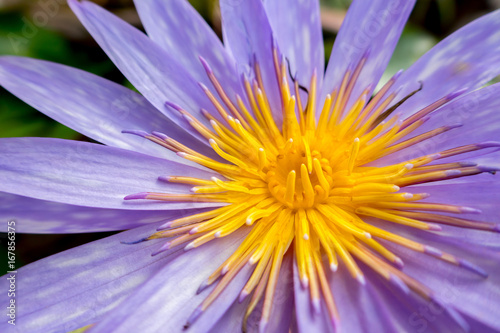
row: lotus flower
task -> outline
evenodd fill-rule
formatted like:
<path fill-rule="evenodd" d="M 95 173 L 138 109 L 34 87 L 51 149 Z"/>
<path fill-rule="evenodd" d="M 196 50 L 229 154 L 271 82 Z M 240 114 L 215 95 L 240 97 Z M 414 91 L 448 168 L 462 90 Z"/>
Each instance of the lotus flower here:
<path fill-rule="evenodd" d="M 79 70 L 39 60 L 14 57 L 0 57 L 0 84 L 46 115 L 105 145 L 46 138 L 9 138 L 0 140 L 2 220 L 16 219 L 18 232 L 65 233 L 129 230 L 49 257 L 23 267 L 16 274 L 17 325 L 1 321 L 1 332 L 66 332 L 83 327 L 90 332 L 386 332 L 487 332 L 500 330 L 499 213 L 500 182 L 495 173 L 499 168 L 500 84 L 485 85 L 500 72 L 500 11 L 479 18 L 442 41 L 408 69 L 397 74 L 375 91 L 415 1 L 353 1 L 337 38 L 325 72 L 318 1 L 221 0 L 224 45 L 185 0 L 135 1 L 148 36 L 92 3 L 69 0 L 70 7 L 107 54 L 141 94 Z M 4 292 L 0 296 L 4 305 L 12 299 Z M 10 286 L 5 276 L 0 283 L 4 291 Z"/>

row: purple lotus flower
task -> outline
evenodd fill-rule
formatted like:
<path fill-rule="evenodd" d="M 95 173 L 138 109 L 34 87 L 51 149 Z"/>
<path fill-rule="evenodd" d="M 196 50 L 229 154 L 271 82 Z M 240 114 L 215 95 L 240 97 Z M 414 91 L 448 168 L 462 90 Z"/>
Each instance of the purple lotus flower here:
<path fill-rule="evenodd" d="M 16 219 L 19 232 L 66 233 L 129 230 L 52 256 L 21 268 L 17 274 L 17 321 L 14 327 L 4 318 L 0 324 L 1 332 L 67 332 L 87 325 L 90 332 L 237 332 L 241 330 L 267 332 L 466 332 L 500 331 L 499 212 L 500 182 L 494 174 L 499 168 L 500 84 L 484 85 L 500 72 L 500 11 L 481 17 L 441 42 L 407 70 L 398 73 L 374 93 L 415 1 L 353 1 L 337 39 L 325 75 L 318 1 L 221 0 L 224 46 L 201 18 L 184 0 L 135 1 L 148 36 L 92 3 L 69 0 L 71 8 L 108 55 L 142 95 L 91 74 L 49 62 L 15 57 L 0 57 L 0 84 L 17 96 L 50 117 L 105 145 L 46 138 L 9 138 L 0 140 L 1 220 Z M 8 303 L 9 282 L 4 276 L 0 283 L 2 306 Z"/>

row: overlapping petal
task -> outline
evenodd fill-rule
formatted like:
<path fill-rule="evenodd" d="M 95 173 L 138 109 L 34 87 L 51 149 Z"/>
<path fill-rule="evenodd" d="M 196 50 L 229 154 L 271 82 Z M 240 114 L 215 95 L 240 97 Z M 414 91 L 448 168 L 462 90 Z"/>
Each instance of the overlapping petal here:
<path fill-rule="evenodd" d="M 460 126 L 421 142 L 414 144 L 407 148 L 382 158 L 372 163 L 376 165 L 385 165 L 399 163 L 418 157 L 440 152 L 449 149 L 471 144 L 481 144 L 487 142 L 500 142 L 500 101 L 498 97 L 500 90 L 500 84 L 497 83 L 462 96 L 431 113 L 427 121 L 417 129 L 399 141 L 403 141 L 444 126 Z M 444 160 L 447 162 L 459 160 L 464 160 L 472 162 L 479 161 L 477 157 L 491 152 L 493 148 L 483 149 L 464 155 L 453 156 Z M 490 161 L 488 165 L 496 165 L 500 168 L 500 164 Z"/>
<path fill-rule="evenodd" d="M 290 71 L 296 78 L 302 86 L 309 87 L 312 74 L 316 69 L 318 76 L 318 86 L 321 87 L 322 78 L 324 70 L 324 50 L 321 26 L 319 1 L 306 1 L 294 0 L 292 1 L 263 1 L 265 9 L 275 37 L 280 50 L 290 64 Z"/>
<path fill-rule="evenodd" d="M 348 11 L 335 42 L 325 75 L 321 100 L 323 101 L 326 95 L 335 90 L 339 90 L 346 71 L 350 70 L 351 74 L 361 61 L 365 62 L 350 95 L 346 110 L 350 107 L 355 100 L 359 98 L 364 90 L 368 88 L 369 97 L 383 73 L 388 63 L 412 9 L 415 1 L 383 0 L 362 0 L 353 2 Z"/>
<path fill-rule="evenodd" d="M 204 83 L 207 87 L 212 85 L 200 61 L 200 56 L 205 59 L 222 85 L 234 100 L 235 92 L 243 97 L 241 82 L 236 63 L 228 53 L 218 37 L 194 8 L 185 0 L 176 0 L 164 1 L 160 0 L 146 1 L 135 0 L 135 4 L 147 33 L 152 40 L 159 45 L 173 58 L 179 61 L 180 65 L 196 80 Z"/>
<path fill-rule="evenodd" d="M 390 91 L 398 91 L 395 100 L 399 100 L 419 87 L 421 81 L 423 85 L 422 90 L 403 104 L 398 110 L 404 116 L 410 115 L 446 95 L 464 89 L 475 90 L 483 85 L 500 73 L 500 9 L 470 23 L 449 36 L 435 46 L 417 61 L 400 76 Z"/>
<path fill-rule="evenodd" d="M 472 214 L 468 214 L 460 217 L 468 219 L 486 221 L 484 222 L 498 223 L 499 214 L 497 204 L 500 199 L 500 180 L 496 175 L 488 174 L 478 176 L 467 177 L 466 181 L 453 183 L 449 182 L 444 184 L 438 183 L 409 187 L 407 188 L 408 192 L 415 193 L 427 193 L 431 195 L 424 201 L 442 203 L 474 208 L 480 210 L 482 213 Z M 497 239 L 500 241 L 500 237 Z"/>
<path fill-rule="evenodd" d="M 171 102 L 180 106 L 204 123 L 209 125 L 207 120 L 201 113 L 200 109 L 203 108 L 215 114 L 214 108 L 196 81 L 179 61 L 137 29 L 98 6 L 88 1 L 79 2 L 75 0 L 69 0 L 69 5 L 90 33 L 119 69 L 140 92 L 159 110 L 176 123 L 183 126 L 195 136 L 199 136 L 183 118 L 179 112 L 165 106 L 165 102 Z"/>
<path fill-rule="evenodd" d="M 174 162 L 129 151 L 90 143 L 47 138 L 5 138 L 0 140 L 0 176 L 2 180 L 0 184 L 0 191 L 26 196 L 33 198 L 90 207 L 122 209 L 162 210 L 213 207 L 211 204 L 196 203 L 132 202 L 123 200 L 126 195 L 147 191 L 179 193 L 189 193 L 189 186 L 168 183 L 157 180 L 160 175 L 185 175 L 210 179 L 214 174 Z"/>
<path fill-rule="evenodd" d="M 86 207 L 59 203 L 0 192 L 0 201 L 2 205 L 0 212 L 0 219 L 7 221 L 14 220 L 18 222 L 15 229 L 19 233 L 47 233 L 60 234 L 99 232 L 132 229 L 147 224 L 182 217 L 195 211 L 188 210 L 151 210 L 129 210 Z M 7 224 L 3 225 L 1 231 L 7 233 Z"/>
<path fill-rule="evenodd" d="M 59 122 L 91 138 L 107 145 L 145 153 L 154 156 L 163 157 L 177 161 L 183 161 L 174 153 L 137 136 L 121 133 L 122 130 L 135 130 L 168 132 L 170 136 L 200 150 L 205 146 L 176 124 L 163 115 L 148 102 L 145 98 L 129 89 L 115 83 L 83 71 L 58 64 L 34 59 L 17 57 L 1 57 L 0 62 L 0 84 L 25 102 Z"/>
<path fill-rule="evenodd" d="M 160 332 L 174 332 L 181 331 L 189 317 L 208 294 L 208 289 L 197 295 L 197 289 L 201 284 L 236 248 L 245 232 L 239 232 L 216 242 L 211 242 L 199 248 L 191 250 L 173 260 L 123 302 L 121 306 L 108 315 L 105 319 L 95 326 L 90 332 L 124 332 L 137 331 Z M 244 268 L 235 279 L 217 299 L 198 319 L 189 330 L 193 332 L 203 332 L 209 330 L 233 303 L 244 284 L 249 273 L 248 269 Z"/>
<path fill-rule="evenodd" d="M 274 35 L 263 4 L 261 0 L 221 0 L 220 5 L 222 18 L 223 36 L 224 43 L 235 59 L 242 72 L 246 74 L 248 78 L 254 78 L 254 68 L 256 61 L 260 68 L 263 82 L 273 115 L 277 122 L 280 123 L 282 118 L 279 88 L 273 61 L 273 55 Z"/>
<path fill-rule="evenodd" d="M 17 319 L 15 327 L 3 320 L 0 324 L 0 331 L 5 332 L 68 332 L 101 320 L 105 314 L 120 304 L 122 300 L 168 263 L 174 260 L 182 251 L 172 252 L 153 257 L 149 254 L 159 246 L 158 241 L 145 242 L 134 245 L 124 245 L 120 241 L 132 241 L 148 236 L 159 224 L 153 224 L 128 231 L 62 252 L 28 265 L 18 270 L 16 277 L 16 287 Z M 2 277 L 0 287 L 7 291 L 9 281 Z M 0 298 L 2 304 L 7 304 L 9 300 L 6 292 Z"/>
<path fill-rule="evenodd" d="M 405 262 L 405 273 L 416 278 L 422 283 L 432 289 L 442 301 L 454 307 L 458 310 L 492 328 L 499 330 L 500 326 L 497 320 L 500 309 L 500 292 L 498 288 L 500 281 L 498 269 L 500 258 L 498 249 L 492 249 L 473 242 L 469 242 L 465 239 L 455 240 L 447 237 L 426 235 L 425 242 L 430 245 L 456 255 L 460 258 L 468 260 L 485 270 L 489 274 L 487 278 L 480 277 L 462 268 L 437 260 L 430 260 L 428 256 L 411 254 L 402 251 L 401 257 Z M 428 273 L 431 266 L 432 274 Z M 419 237 L 417 233 L 413 237 Z"/>

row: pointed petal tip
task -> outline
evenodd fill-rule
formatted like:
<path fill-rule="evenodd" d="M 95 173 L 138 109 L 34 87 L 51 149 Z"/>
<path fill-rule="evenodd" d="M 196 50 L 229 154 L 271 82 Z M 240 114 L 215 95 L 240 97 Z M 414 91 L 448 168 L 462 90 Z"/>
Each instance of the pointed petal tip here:
<path fill-rule="evenodd" d="M 481 214 L 482 212 L 482 210 L 470 207 L 460 207 L 460 211 L 461 213 L 472 214 Z"/>
<path fill-rule="evenodd" d="M 402 259 L 398 257 L 396 257 L 394 261 L 395 266 L 400 269 L 402 269 L 404 267 L 404 263 Z"/>
<path fill-rule="evenodd" d="M 149 193 L 147 192 L 142 192 L 138 193 L 125 196 L 125 197 L 122 199 L 127 200 L 146 199 Z"/>
<path fill-rule="evenodd" d="M 470 327 L 466 320 L 462 317 L 462 316 L 452 305 L 448 304 L 446 304 L 438 299 L 433 295 L 431 295 L 431 301 L 442 307 L 451 318 L 452 319 L 459 325 L 464 332 L 470 332 Z"/>
<path fill-rule="evenodd" d="M 267 320 L 262 319 L 259 323 L 259 333 L 265 333 L 267 330 L 267 326 L 268 324 Z"/>
<path fill-rule="evenodd" d="M 201 293 L 207 288 L 210 286 L 210 285 L 207 280 L 206 280 L 202 282 L 198 288 L 196 292 L 197 295 Z"/>
<path fill-rule="evenodd" d="M 317 315 L 320 315 L 321 313 L 321 302 L 319 298 L 313 298 L 312 300 L 312 304 L 314 311 Z"/>
<path fill-rule="evenodd" d="M 200 55 L 199 57 L 198 57 L 202 65 L 207 73 L 211 73 L 213 72 L 210 66 L 206 60 Z"/>
<path fill-rule="evenodd" d="M 429 231 L 442 231 L 442 227 L 436 224 L 430 223 L 428 223 Z"/>
<path fill-rule="evenodd" d="M 137 244 L 148 240 L 148 237 L 145 237 L 138 240 L 132 241 L 123 241 L 119 242 L 122 244 L 129 245 Z"/>
<path fill-rule="evenodd" d="M 170 227 L 172 223 L 170 220 L 169 222 L 167 222 L 161 225 L 157 228 L 157 231 L 160 231 L 170 228 Z"/>
<path fill-rule="evenodd" d="M 168 242 L 163 245 L 156 251 L 151 254 L 151 256 L 157 256 L 157 255 L 170 249 L 170 247 L 171 243 L 169 242 Z"/>
<path fill-rule="evenodd" d="M 203 312 L 202 305 L 200 304 L 193 312 L 189 317 L 184 327 L 186 329 L 190 327 L 200 316 Z"/>
<path fill-rule="evenodd" d="M 491 148 L 500 147 L 500 142 L 496 141 L 486 141 L 477 144 L 475 145 L 479 148 Z"/>
<path fill-rule="evenodd" d="M 446 96 L 446 99 L 451 100 L 452 100 L 468 91 L 470 89 L 466 87 L 467 88 L 463 88 L 451 93 Z"/>
<path fill-rule="evenodd" d="M 240 294 L 239 293 L 238 302 L 241 303 L 246 299 L 246 298 L 249 294 L 246 290 L 242 290 Z"/>
<path fill-rule="evenodd" d="M 440 257 L 444 254 L 438 249 L 430 246 L 424 246 L 424 253 L 428 254 L 432 256 L 439 257 Z"/>
<path fill-rule="evenodd" d="M 300 279 L 302 289 L 307 289 L 309 285 L 309 279 L 306 277 L 304 277 Z"/>
<path fill-rule="evenodd" d="M 500 168 L 495 166 L 481 165 L 477 167 L 478 170 L 482 172 L 494 173 L 500 171 Z"/>
<path fill-rule="evenodd" d="M 153 131 L 152 134 L 157 137 L 163 140 L 166 140 L 170 138 L 165 134 L 157 131 Z"/>
<path fill-rule="evenodd" d="M 460 259 L 459 261 L 458 259 L 459 266 L 464 268 L 470 271 L 479 275 L 484 278 L 488 278 L 488 274 L 485 270 L 466 260 Z"/>
<path fill-rule="evenodd" d="M 180 106 L 172 102 L 168 101 L 166 101 L 165 104 L 165 106 L 170 107 L 177 111 L 181 111 L 183 109 Z"/>
<path fill-rule="evenodd" d="M 150 136 L 150 134 L 144 131 L 140 130 L 122 130 L 121 133 L 127 134 L 131 134 L 139 136 L 145 138 L 149 136 Z"/>
<path fill-rule="evenodd" d="M 404 293 L 408 295 L 410 293 L 410 289 L 409 288 L 397 275 L 390 273 L 389 280 L 391 283 Z"/>
<path fill-rule="evenodd" d="M 160 176 L 157 178 L 159 181 L 166 182 L 170 182 L 170 178 L 171 180 L 170 176 Z"/>

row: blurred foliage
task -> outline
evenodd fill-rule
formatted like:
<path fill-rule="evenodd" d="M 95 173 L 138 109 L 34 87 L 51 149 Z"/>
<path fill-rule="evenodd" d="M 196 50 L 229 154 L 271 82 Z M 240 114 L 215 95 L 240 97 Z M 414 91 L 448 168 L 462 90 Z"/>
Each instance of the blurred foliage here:
<path fill-rule="evenodd" d="M 43 59 L 79 68 L 107 78 L 133 89 L 132 85 L 121 74 L 86 32 L 68 8 L 62 5 L 58 6 L 47 22 L 34 27 L 33 20 L 34 14 L 41 10 L 38 0 L 0 0 L 0 55 L 16 55 Z M 500 0 L 418 0 L 412 15 L 381 82 L 385 81 L 398 70 L 407 68 L 438 41 L 462 25 L 500 5 Z M 41 136 L 80 140 L 89 139 L 45 116 L 0 88 L 0 137 L 33 136 Z M 63 250 L 109 234 L 95 235 L 18 235 L 18 265 L 30 262 Z M 339 27 L 351 0 L 321 0 L 325 43 L 325 55 L 328 60 Z M 129 22 L 141 28 L 132 0 L 93 0 Z M 216 0 L 189 0 L 220 36 L 220 14 Z M 27 34 L 29 28 L 36 29 L 35 33 Z M 0 234 L 0 243 L 4 243 Z"/>

